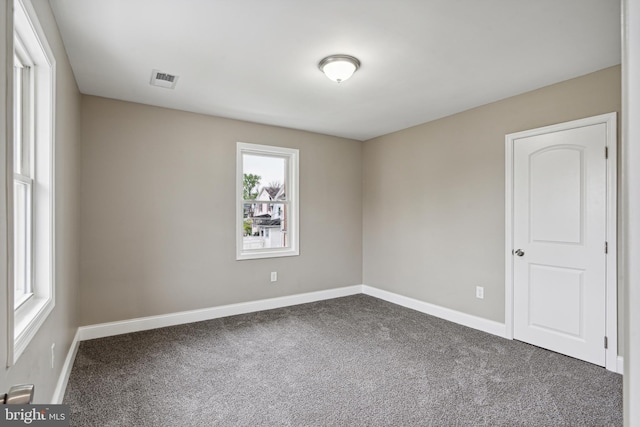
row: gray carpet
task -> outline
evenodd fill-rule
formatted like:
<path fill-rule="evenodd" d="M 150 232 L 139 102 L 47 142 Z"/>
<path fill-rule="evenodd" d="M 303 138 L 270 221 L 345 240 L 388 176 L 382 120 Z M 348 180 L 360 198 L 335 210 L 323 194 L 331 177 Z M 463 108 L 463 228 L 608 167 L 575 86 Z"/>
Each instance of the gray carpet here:
<path fill-rule="evenodd" d="M 622 425 L 622 377 L 602 368 L 519 342 L 506 340 L 363 295 L 357 295 L 327 301 L 82 342 L 70 378 L 64 401 L 71 406 L 71 423 L 77 426 L 368 426 L 597 426 Z"/>

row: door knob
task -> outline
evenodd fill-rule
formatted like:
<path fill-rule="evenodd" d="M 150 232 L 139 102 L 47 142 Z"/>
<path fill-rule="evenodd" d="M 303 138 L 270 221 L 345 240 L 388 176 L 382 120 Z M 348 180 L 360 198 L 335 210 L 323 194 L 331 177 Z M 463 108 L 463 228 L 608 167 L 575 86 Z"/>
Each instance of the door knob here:
<path fill-rule="evenodd" d="M 523 250 L 519 249 L 515 250 L 514 254 L 520 257 L 521 257 L 525 254 Z"/>
<path fill-rule="evenodd" d="M 33 400 L 34 390 L 34 384 L 23 384 L 21 385 L 12 386 L 7 394 L 3 395 L 0 395 L 0 404 L 19 404 L 17 405 L 31 404 Z"/>

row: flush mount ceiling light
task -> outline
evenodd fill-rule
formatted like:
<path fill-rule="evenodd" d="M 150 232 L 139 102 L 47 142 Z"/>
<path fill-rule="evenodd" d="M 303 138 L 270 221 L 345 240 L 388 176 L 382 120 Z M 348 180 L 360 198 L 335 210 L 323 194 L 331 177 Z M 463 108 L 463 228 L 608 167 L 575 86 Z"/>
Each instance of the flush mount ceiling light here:
<path fill-rule="evenodd" d="M 347 55 L 331 55 L 321 60 L 318 66 L 321 71 L 330 79 L 338 83 L 340 83 L 350 78 L 353 74 L 360 66 L 360 62 L 357 58 Z"/>

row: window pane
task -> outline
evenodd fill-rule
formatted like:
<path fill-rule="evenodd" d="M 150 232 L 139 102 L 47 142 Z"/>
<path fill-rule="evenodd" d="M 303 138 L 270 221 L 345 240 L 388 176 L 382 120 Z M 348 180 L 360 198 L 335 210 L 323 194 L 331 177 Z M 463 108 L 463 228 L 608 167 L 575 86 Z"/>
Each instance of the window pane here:
<path fill-rule="evenodd" d="M 15 180 L 14 183 L 14 303 L 23 299 L 25 295 L 31 293 L 31 229 L 31 185 L 24 182 Z"/>
<path fill-rule="evenodd" d="M 23 101 L 22 97 L 24 92 L 23 88 L 22 73 L 22 68 L 19 64 L 18 59 L 14 57 L 15 64 L 14 67 L 14 124 L 14 144 L 13 148 L 14 168 L 14 173 L 22 173 L 23 151 L 23 138 L 22 134 L 23 126 Z"/>
<path fill-rule="evenodd" d="M 243 250 L 277 248 L 283 248 L 289 246 L 287 235 L 287 219 L 288 205 L 284 203 L 244 203 L 243 232 Z"/>
<path fill-rule="evenodd" d="M 286 172 L 287 160 L 282 157 L 263 156 L 250 154 L 243 154 L 243 174 L 244 178 L 243 197 L 246 200 L 250 199 L 271 200 L 275 199 L 276 197 L 280 200 L 286 200 L 284 190 L 287 177 Z"/>

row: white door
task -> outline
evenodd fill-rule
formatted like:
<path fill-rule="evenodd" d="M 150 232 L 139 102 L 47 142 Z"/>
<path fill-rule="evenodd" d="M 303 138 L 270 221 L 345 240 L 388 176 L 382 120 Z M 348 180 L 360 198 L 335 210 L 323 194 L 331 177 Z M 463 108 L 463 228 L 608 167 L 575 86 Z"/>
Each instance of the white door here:
<path fill-rule="evenodd" d="M 567 123 L 567 128 L 513 139 L 513 335 L 516 339 L 603 366 L 605 362 L 606 309 L 606 258 L 607 178 L 605 151 L 607 140 L 607 123 L 575 127 Z"/>

